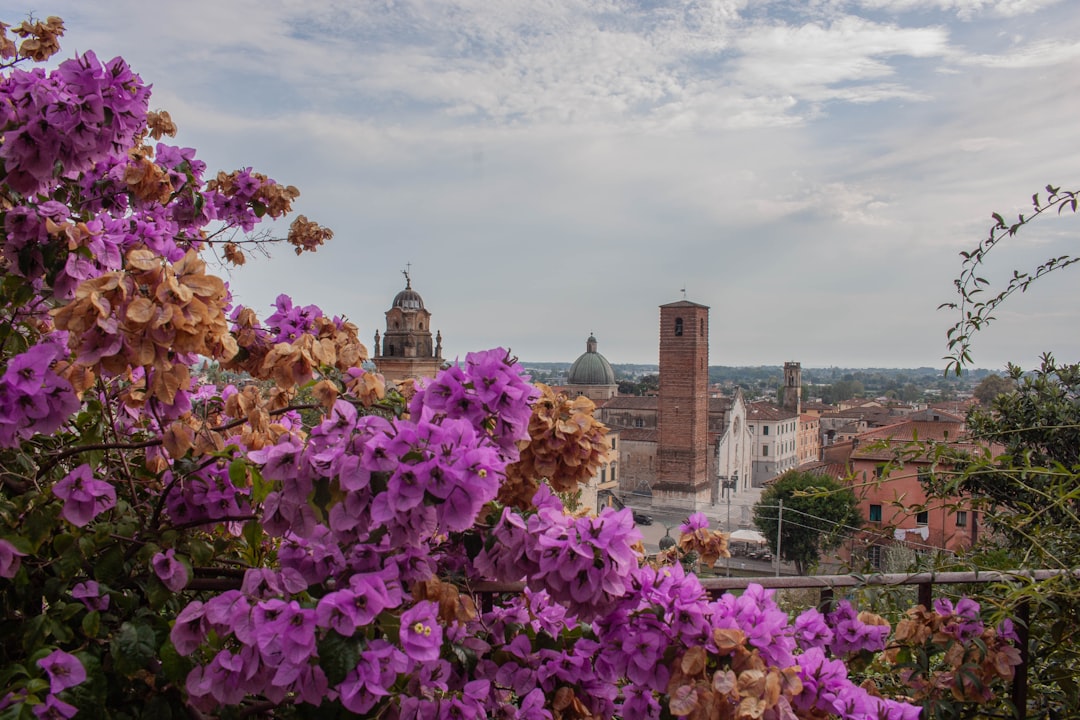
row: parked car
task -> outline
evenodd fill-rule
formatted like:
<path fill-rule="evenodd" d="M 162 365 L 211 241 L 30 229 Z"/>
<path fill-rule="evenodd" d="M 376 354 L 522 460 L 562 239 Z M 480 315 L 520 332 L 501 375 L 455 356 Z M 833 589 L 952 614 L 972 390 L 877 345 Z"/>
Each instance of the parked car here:
<path fill-rule="evenodd" d="M 633 519 L 636 524 L 645 526 L 652 525 L 654 519 L 649 515 L 637 510 L 633 510 L 632 513 Z"/>

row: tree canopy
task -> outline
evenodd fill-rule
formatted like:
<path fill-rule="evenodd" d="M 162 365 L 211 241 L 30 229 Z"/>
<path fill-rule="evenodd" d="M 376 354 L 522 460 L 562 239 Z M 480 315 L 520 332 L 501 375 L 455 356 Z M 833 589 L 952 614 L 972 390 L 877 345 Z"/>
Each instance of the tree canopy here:
<path fill-rule="evenodd" d="M 790 471 L 782 475 L 766 487 L 753 511 L 755 525 L 768 538 L 772 551 L 785 561 L 795 563 L 798 574 L 804 575 L 819 562 L 822 552 L 837 547 L 839 543 L 861 525 L 855 494 L 850 488 L 827 476 L 797 471 Z M 779 528 L 780 548 L 776 547 Z M 783 500 L 783 512 L 778 508 Z"/>
<path fill-rule="evenodd" d="M 985 407 L 989 407 L 999 395 L 1009 393 L 1016 390 L 1015 380 L 1003 377 L 996 374 L 991 374 L 983 378 L 973 390 L 974 397 Z"/>

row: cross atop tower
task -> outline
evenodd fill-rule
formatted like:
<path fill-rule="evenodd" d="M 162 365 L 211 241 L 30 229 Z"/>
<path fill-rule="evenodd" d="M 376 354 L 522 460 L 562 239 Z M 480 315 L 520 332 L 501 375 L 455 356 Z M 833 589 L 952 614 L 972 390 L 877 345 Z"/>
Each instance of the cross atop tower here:
<path fill-rule="evenodd" d="M 411 263 L 406 263 L 406 269 L 402 271 L 402 272 L 406 279 L 407 287 L 406 289 L 411 289 L 411 279 L 410 275 Z"/>

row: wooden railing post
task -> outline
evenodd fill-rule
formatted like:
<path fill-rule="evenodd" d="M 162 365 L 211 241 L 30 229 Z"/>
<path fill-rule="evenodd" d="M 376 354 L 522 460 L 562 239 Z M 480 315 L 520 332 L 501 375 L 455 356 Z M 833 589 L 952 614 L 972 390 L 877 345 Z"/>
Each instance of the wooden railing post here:
<path fill-rule="evenodd" d="M 835 606 L 835 594 L 833 588 L 829 587 L 821 588 L 820 597 L 817 609 L 823 614 L 827 613 L 833 610 Z"/>
<path fill-rule="evenodd" d="M 933 592 L 933 582 L 924 582 L 918 584 L 918 603 L 928 610 L 932 610 Z"/>
<path fill-rule="evenodd" d="M 1014 676 L 1012 684 L 1012 700 L 1015 710 L 1017 720 L 1025 720 L 1026 716 L 1028 672 L 1030 647 L 1030 632 L 1029 628 L 1030 616 L 1030 606 L 1027 600 L 1020 602 L 1016 609 L 1016 621 L 1014 625 L 1018 639 L 1017 643 L 1021 659 L 1020 664 L 1014 668 Z"/>

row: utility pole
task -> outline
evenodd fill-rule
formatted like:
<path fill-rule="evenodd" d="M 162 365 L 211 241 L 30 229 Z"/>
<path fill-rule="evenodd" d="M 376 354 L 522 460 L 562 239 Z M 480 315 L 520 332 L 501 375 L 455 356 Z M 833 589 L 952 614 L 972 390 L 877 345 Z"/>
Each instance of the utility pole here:
<path fill-rule="evenodd" d="M 783 510 L 783 501 L 781 497 L 778 502 L 778 515 L 777 538 L 776 577 L 780 577 L 781 569 L 781 552 L 782 548 L 781 543 L 782 518 Z"/>
<path fill-rule="evenodd" d="M 722 487 L 726 495 L 727 505 L 727 520 L 725 528 L 726 532 L 731 533 L 731 496 L 738 483 L 738 472 L 736 471 L 729 479 L 726 475 L 722 477 Z M 731 576 L 731 568 L 730 547 L 729 549 L 726 563 L 727 577 Z"/>

